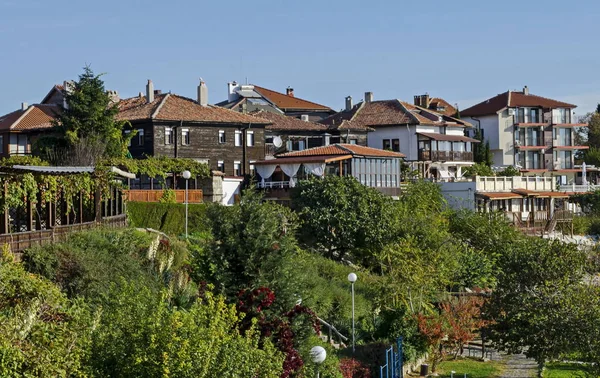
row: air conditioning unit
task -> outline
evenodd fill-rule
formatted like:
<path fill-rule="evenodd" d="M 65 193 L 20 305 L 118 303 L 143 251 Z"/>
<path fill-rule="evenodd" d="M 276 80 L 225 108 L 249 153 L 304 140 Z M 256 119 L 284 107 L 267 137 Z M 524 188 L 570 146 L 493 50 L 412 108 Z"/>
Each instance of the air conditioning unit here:
<path fill-rule="evenodd" d="M 508 111 L 508 115 L 510 116 L 514 116 L 516 113 L 514 108 L 509 108 Z"/>
<path fill-rule="evenodd" d="M 516 140 L 514 144 L 515 144 L 516 147 L 521 147 L 521 142 L 518 140 Z"/>

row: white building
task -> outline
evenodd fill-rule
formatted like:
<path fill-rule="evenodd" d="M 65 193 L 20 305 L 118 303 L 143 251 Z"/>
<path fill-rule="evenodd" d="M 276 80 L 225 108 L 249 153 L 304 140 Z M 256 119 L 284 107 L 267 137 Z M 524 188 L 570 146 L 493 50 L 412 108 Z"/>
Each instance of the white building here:
<path fill-rule="evenodd" d="M 507 91 L 462 111 L 461 116 L 481 130 L 485 141 L 489 142 L 494 166 L 515 166 L 528 175 L 543 175 L 547 173 L 559 177 L 559 183 L 566 184 L 580 176 L 581 168 L 575 166 L 574 158 L 576 150 L 589 148 L 585 146 L 577 146 L 575 142 L 574 128 L 588 126 L 576 122 L 573 116 L 575 105 L 530 94 L 527 86 L 521 91 Z"/>
<path fill-rule="evenodd" d="M 368 134 L 368 146 L 405 153 L 407 161 L 414 169 L 418 169 L 423 177 L 428 177 L 445 180 L 462 177 L 462 168 L 473 165 L 473 145 L 477 140 L 465 136 L 465 130 L 473 127 L 470 123 L 423 107 L 414 105 L 398 100 L 373 101 L 373 96 L 372 92 L 366 92 L 364 101 L 354 106 L 347 101 L 345 110 L 321 121 L 331 125 L 344 122 L 369 127 L 375 130 Z M 419 100 L 422 96 L 415 96 L 415 101 Z"/>

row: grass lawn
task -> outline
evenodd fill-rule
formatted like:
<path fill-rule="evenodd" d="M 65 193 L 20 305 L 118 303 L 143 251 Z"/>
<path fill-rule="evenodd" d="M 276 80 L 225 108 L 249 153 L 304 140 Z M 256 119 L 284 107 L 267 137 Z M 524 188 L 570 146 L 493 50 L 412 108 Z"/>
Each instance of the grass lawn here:
<path fill-rule="evenodd" d="M 440 377 L 451 377 L 451 371 L 455 371 L 454 377 L 458 378 L 462 378 L 466 372 L 468 378 L 491 378 L 498 377 L 502 370 L 503 366 L 502 362 L 490 361 L 485 362 L 473 359 L 458 359 L 456 360 L 450 360 L 442 362 L 437 369 Z"/>
<path fill-rule="evenodd" d="M 545 367 L 544 373 L 544 378 L 565 378 L 580 377 L 584 377 L 584 373 L 583 366 L 578 364 L 558 363 L 548 363 Z"/>

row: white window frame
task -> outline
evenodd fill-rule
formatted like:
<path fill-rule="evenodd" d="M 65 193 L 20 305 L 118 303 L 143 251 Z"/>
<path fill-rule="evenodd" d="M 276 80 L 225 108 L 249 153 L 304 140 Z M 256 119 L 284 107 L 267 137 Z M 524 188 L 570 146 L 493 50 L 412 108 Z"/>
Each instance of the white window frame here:
<path fill-rule="evenodd" d="M 249 147 L 253 147 L 255 144 L 254 135 L 254 131 L 252 131 L 248 130 L 246 133 L 246 146 Z"/>
<path fill-rule="evenodd" d="M 224 173 L 225 169 L 224 168 L 224 161 L 218 161 L 217 164 L 217 170 L 218 170 Z"/>
<path fill-rule="evenodd" d="M 182 144 L 183 145 L 189 145 L 190 143 L 190 132 L 189 128 L 185 128 L 181 130 Z"/>
<path fill-rule="evenodd" d="M 241 176 L 242 174 L 242 168 L 241 161 L 234 161 L 234 176 Z"/>
<path fill-rule="evenodd" d="M 144 144 L 144 129 L 137 129 L 137 135 L 138 141 L 137 139 L 138 145 L 139 146 L 143 146 Z"/>
<path fill-rule="evenodd" d="M 255 164 L 253 164 L 257 161 L 253 160 L 250 160 L 249 163 L 249 170 L 251 175 L 254 176 L 255 174 Z"/>
<path fill-rule="evenodd" d="M 221 144 L 225 144 L 226 142 L 226 137 L 225 130 L 219 130 L 218 133 L 218 143 Z"/>
<path fill-rule="evenodd" d="M 171 127 L 165 127 L 164 136 L 164 143 L 165 145 L 169 145 L 173 144 L 173 128 Z"/>
<path fill-rule="evenodd" d="M 234 145 L 237 147 L 241 147 L 242 145 L 242 133 L 240 130 L 236 130 L 235 132 Z"/>

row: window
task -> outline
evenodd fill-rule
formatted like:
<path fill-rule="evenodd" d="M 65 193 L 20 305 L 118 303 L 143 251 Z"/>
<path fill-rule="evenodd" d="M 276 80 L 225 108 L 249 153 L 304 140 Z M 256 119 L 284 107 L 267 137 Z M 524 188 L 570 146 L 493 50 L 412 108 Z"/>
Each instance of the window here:
<path fill-rule="evenodd" d="M 182 129 L 181 133 L 182 141 L 182 145 L 189 145 L 190 143 L 190 134 L 189 129 Z"/>
<path fill-rule="evenodd" d="M 29 145 L 28 136 L 25 134 L 10 134 L 10 148 L 9 150 L 10 154 L 23 155 L 29 152 L 28 145 Z"/>
<path fill-rule="evenodd" d="M 240 176 L 242 175 L 241 168 L 241 162 L 239 161 L 234 161 L 234 176 Z"/>
<path fill-rule="evenodd" d="M 383 139 L 383 149 L 386 150 L 391 150 L 391 140 L 389 139 Z"/>
<path fill-rule="evenodd" d="M 250 175 L 253 176 L 255 175 L 255 164 L 254 166 L 255 161 L 253 160 L 252 159 L 249 163 L 249 167 Z"/>
<path fill-rule="evenodd" d="M 144 129 L 139 129 L 138 128 L 137 133 L 138 146 L 143 146 L 144 144 Z"/>
<path fill-rule="evenodd" d="M 219 140 L 218 138 L 220 144 L 222 144 L 226 143 L 225 132 L 224 130 L 219 130 L 218 135 Z"/>
<path fill-rule="evenodd" d="M 217 166 L 217 170 L 221 171 L 222 172 L 226 171 L 225 170 L 224 165 L 224 161 L 218 161 Z"/>
<path fill-rule="evenodd" d="M 125 130 L 124 133 L 125 133 L 125 137 L 128 138 L 129 138 L 129 136 L 131 132 L 130 130 Z M 128 145 L 126 146 L 131 147 L 131 139 L 128 140 Z"/>
<path fill-rule="evenodd" d="M 235 146 L 239 147 L 240 146 L 242 145 L 242 132 L 238 130 L 236 130 L 235 133 Z"/>
<path fill-rule="evenodd" d="M 396 152 L 400 152 L 400 144 L 399 139 L 392 139 L 392 151 Z"/>
<path fill-rule="evenodd" d="M 248 147 L 250 147 L 254 146 L 254 132 L 252 131 L 247 131 L 246 133 L 247 143 L 246 143 Z"/>
<path fill-rule="evenodd" d="M 172 128 L 170 127 L 165 127 L 165 145 L 173 144 L 173 139 Z"/>
<path fill-rule="evenodd" d="M 350 139 L 350 144 L 356 145 L 357 143 L 357 139 Z"/>

